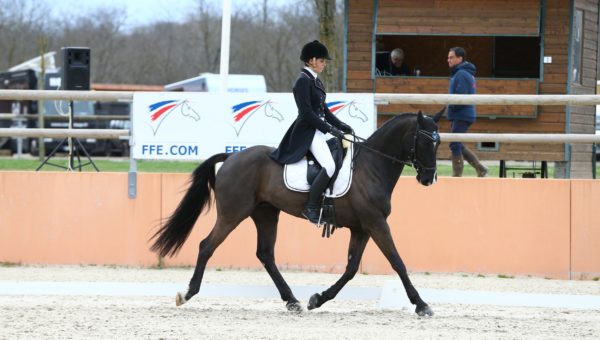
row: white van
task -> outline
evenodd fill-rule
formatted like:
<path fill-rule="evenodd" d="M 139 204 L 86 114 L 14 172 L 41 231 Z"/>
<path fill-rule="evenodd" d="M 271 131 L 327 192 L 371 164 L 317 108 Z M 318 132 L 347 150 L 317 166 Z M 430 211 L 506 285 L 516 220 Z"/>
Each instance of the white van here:
<path fill-rule="evenodd" d="M 211 73 L 203 73 L 196 77 L 165 85 L 164 87 L 166 91 L 172 91 L 187 92 L 191 91 L 200 92 L 216 92 L 220 91 L 221 83 L 220 75 Z M 248 93 L 267 93 L 266 81 L 263 75 L 248 75 L 230 74 L 227 78 L 227 84 L 228 92 Z"/>

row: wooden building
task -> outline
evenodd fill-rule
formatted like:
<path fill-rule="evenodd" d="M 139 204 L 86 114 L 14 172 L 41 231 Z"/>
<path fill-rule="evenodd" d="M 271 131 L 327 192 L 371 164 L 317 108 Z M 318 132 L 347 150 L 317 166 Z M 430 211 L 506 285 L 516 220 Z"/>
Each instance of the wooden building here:
<path fill-rule="evenodd" d="M 482 94 L 596 94 L 598 46 L 599 0 L 373 0 L 346 0 L 345 92 L 403 93 L 447 93 L 449 76 L 447 56 L 449 47 L 460 46 L 467 50 L 467 59 L 477 66 L 477 93 Z M 478 119 L 469 132 L 513 133 L 594 133 L 595 111 L 594 107 L 552 106 L 481 106 L 477 107 Z M 483 160 L 519 160 L 555 162 L 555 177 L 592 178 L 592 145 L 496 143 L 470 144 Z M 405 60 L 411 72 L 410 76 L 392 76 L 378 75 L 375 66 L 376 54 L 399 47 L 405 51 Z M 400 112 L 414 112 L 419 109 L 429 113 L 437 112 L 441 107 L 434 105 L 379 105 L 379 123 Z M 449 150 L 446 143 L 440 147 L 440 158 L 449 158 Z M 441 132 L 450 132 L 448 121 L 443 121 Z"/>

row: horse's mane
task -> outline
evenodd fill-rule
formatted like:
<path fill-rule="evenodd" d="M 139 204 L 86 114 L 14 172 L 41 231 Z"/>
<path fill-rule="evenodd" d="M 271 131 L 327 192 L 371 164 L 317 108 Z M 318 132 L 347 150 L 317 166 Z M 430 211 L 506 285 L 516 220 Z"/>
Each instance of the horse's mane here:
<path fill-rule="evenodd" d="M 418 115 L 414 113 L 404 113 L 397 115 L 387 121 L 374 132 L 367 140 L 367 141 L 371 140 L 377 136 L 381 134 L 385 134 L 387 131 L 392 129 L 396 127 L 396 125 L 403 123 L 406 120 L 412 117 L 416 117 Z"/>

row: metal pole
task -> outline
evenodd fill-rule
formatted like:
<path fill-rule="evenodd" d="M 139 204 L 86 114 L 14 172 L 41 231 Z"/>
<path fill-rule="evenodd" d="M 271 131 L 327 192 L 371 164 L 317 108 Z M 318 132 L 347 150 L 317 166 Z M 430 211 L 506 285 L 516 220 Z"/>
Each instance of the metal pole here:
<path fill-rule="evenodd" d="M 221 49 L 220 70 L 220 78 L 221 82 L 220 91 L 222 93 L 226 93 L 228 88 L 229 59 L 230 37 L 231 8 L 231 0 L 223 0 L 222 21 Z"/>
<path fill-rule="evenodd" d="M 73 171 L 73 164 L 74 166 L 73 157 L 73 137 L 69 136 L 68 139 L 68 150 L 69 158 L 67 170 L 69 171 Z M 73 125 L 74 105 L 73 101 L 69 101 L 69 114 L 68 129 L 72 131 Z"/>

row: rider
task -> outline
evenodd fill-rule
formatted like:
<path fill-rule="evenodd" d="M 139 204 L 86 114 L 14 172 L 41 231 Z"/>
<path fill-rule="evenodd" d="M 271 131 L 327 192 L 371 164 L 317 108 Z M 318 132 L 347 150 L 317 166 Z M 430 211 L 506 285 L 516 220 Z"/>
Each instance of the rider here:
<path fill-rule="evenodd" d="M 324 86 L 318 76 L 324 69 L 326 65 L 326 60 L 331 60 L 326 46 L 316 40 L 303 45 L 299 59 L 304 62 L 304 66 L 295 82 L 293 89 L 294 98 L 298 109 L 298 115 L 284 136 L 278 148 L 271 154 L 271 158 L 281 164 L 291 164 L 300 160 L 310 151 L 322 167 L 310 187 L 308 200 L 301 214 L 312 223 L 319 223 L 320 199 L 336 169 L 334 160 L 326 142 L 331 136 L 343 139 L 344 133 L 352 133 L 352 128 L 335 117 L 325 104 L 326 94 Z"/>

